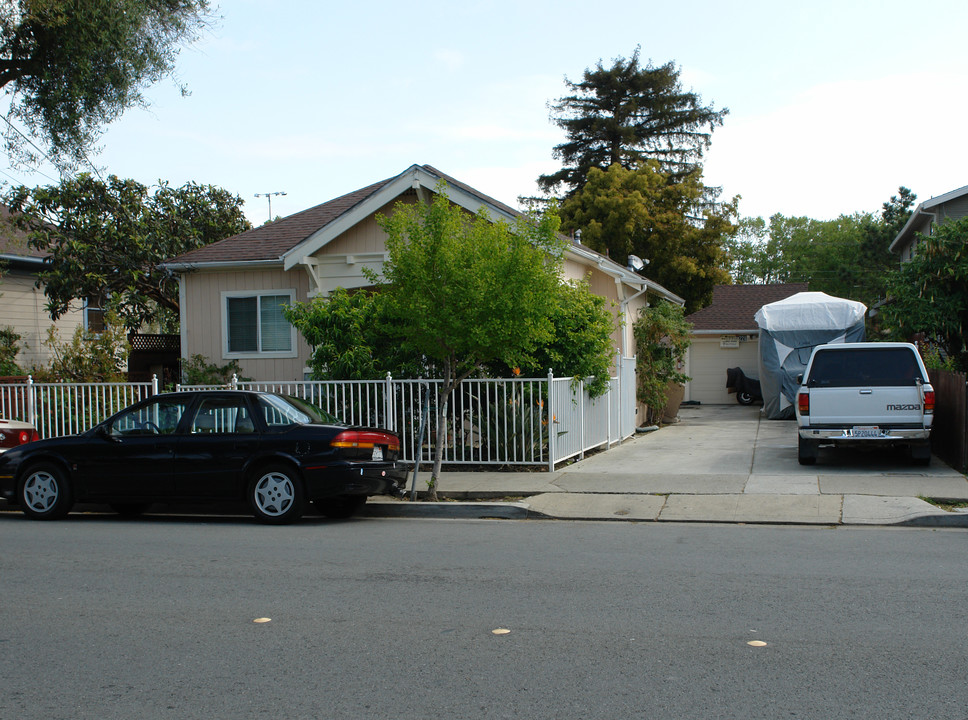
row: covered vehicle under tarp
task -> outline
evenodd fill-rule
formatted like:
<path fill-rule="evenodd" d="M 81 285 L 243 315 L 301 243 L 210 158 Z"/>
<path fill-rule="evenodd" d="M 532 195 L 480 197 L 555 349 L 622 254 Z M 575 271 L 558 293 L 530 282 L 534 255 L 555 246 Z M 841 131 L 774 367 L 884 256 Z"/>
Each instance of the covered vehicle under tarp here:
<path fill-rule="evenodd" d="M 797 376 L 803 373 L 813 348 L 822 344 L 838 342 L 860 342 L 865 340 L 864 318 L 867 308 L 863 303 L 835 297 L 819 292 L 801 292 L 780 301 L 764 305 L 754 316 L 760 329 L 759 348 L 759 371 L 764 413 L 769 419 L 789 419 L 794 417 L 797 388 Z"/>

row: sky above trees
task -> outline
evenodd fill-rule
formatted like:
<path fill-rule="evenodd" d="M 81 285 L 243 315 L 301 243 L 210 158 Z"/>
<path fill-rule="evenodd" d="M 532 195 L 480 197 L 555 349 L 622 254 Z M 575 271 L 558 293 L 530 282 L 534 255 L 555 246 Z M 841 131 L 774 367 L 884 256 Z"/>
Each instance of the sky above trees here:
<path fill-rule="evenodd" d="M 272 215 L 287 215 L 396 173 L 415 163 L 430 163 L 506 203 L 537 192 L 536 177 L 561 168 L 551 153 L 564 134 L 550 122 L 548 104 L 567 94 L 564 77 L 575 80 L 598 61 L 630 56 L 639 44 L 643 61 L 679 64 L 684 87 L 700 95 L 704 103 L 731 110 L 705 157 L 705 182 L 723 187 L 725 197 L 741 194 L 740 213 L 747 216 L 802 215 L 823 219 L 857 211 L 875 211 L 902 184 L 924 199 L 967 184 L 968 149 L 958 139 L 958 123 L 968 112 L 968 96 L 961 92 L 968 69 L 968 54 L 958 36 L 968 19 L 968 4 L 955 1 L 853 3 L 825 0 L 800 5 L 769 2 L 613 3 L 597 16 L 580 2 L 448 2 L 337 4 L 304 1 L 226 0 L 217 11 L 224 18 L 178 57 L 176 77 L 145 90 L 150 109 L 131 109 L 107 130 L 94 161 L 108 173 L 150 184 L 162 179 L 177 186 L 189 181 L 222 186 L 245 199 L 248 218 L 259 224 L 268 217 L 268 202 L 255 193 L 287 192 L 272 198 Z M 57 173 L 48 165 L 33 173 L 2 164 L 0 179 L 33 186 L 55 182 Z M 186 84 L 192 94 L 182 98 L 179 85 Z"/>

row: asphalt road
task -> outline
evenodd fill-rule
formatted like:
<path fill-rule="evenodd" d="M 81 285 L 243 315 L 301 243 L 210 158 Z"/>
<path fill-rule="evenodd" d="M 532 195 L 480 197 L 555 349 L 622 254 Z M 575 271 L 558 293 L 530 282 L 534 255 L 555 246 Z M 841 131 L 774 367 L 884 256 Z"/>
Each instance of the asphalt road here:
<path fill-rule="evenodd" d="M 241 518 L 154 517 L 131 522 L 107 515 L 75 515 L 60 523 L 27 522 L 17 513 L 0 513 L 0 718 L 109 718 L 744 718 L 968 718 L 966 630 L 968 530 L 814 528 L 615 523 L 356 519 L 342 522 L 311 519 L 291 527 L 265 527 Z"/>

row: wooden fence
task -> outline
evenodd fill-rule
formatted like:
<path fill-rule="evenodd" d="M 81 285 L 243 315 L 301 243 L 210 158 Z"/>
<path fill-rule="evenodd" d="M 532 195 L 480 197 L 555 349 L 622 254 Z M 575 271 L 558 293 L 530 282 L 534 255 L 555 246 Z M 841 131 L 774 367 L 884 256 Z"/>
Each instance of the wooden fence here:
<path fill-rule="evenodd" d="M 936 393 L 936 404 L 935 417 L 932 432 L 932 449 L 935 455 L 962 473 L 968 471 L 968 384 L 965 373 L 931 370 L 929 372 L 931 383 Z"/>

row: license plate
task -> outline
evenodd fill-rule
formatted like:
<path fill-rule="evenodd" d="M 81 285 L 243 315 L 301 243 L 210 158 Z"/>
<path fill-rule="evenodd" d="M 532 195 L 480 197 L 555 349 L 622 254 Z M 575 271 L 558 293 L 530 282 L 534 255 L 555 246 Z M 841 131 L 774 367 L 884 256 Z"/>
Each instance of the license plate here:
<path fill-rule="evenodd" d="M 382 461 L 384 458 L 383 451 L 381 446 L 374 446 L 372 454 L 372 461 Z"/>
<path fill-rule="evenodd" d="M 863 438 L 873 438 L 882 436 L 878 426 L 856 426 L 852 428 L 851 435 L 852 437 Z"/>

